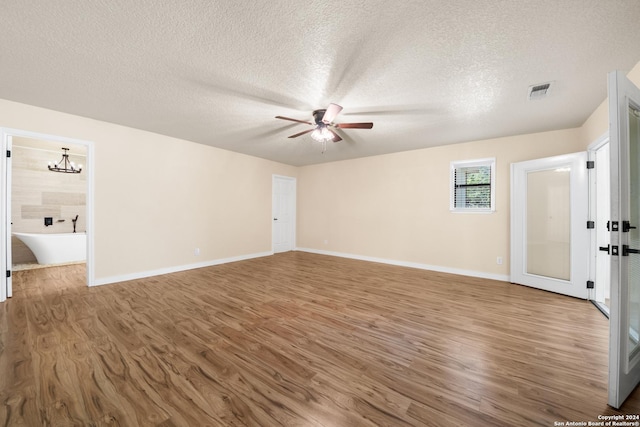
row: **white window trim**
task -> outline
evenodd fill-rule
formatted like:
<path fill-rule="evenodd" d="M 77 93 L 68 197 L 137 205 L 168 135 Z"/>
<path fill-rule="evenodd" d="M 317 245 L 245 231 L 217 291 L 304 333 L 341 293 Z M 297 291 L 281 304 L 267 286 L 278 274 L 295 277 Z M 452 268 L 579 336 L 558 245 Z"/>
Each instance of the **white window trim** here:
<path fill-rule="evenodd" d="M 450 164 L 450 211 L 454 213 L 491 213 L 495 212 L 495 201 L 496 161 L 495 157 L 489 158 L 459 161 L 452 161 Z M 491 178 L 490 182 L 491 192 L 491 208 L 473 208 L 455 207 L 455 171 L 457 168 L 470 167 L 474 166 L 490 166 L 491 170 Z"/>

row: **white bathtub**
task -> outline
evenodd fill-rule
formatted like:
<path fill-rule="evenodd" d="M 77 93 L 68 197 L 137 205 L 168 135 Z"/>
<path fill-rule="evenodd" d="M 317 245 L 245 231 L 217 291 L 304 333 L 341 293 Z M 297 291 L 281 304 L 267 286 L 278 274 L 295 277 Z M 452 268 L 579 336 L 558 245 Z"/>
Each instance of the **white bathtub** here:
<path fill-rule="evenodd" d="M 11 233 L 22 241 L 34 254 L 39 264 L 56 264 L 85 261 L 87 248 L 86 237 L 86 233 L 67 233 L 51 234 L 19 233 Z"/>

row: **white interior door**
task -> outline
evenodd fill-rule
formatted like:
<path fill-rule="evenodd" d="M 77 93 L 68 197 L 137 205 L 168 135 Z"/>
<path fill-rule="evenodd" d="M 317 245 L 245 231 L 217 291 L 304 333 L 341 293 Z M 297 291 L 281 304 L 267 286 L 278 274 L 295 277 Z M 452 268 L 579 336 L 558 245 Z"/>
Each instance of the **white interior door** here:
<path fill-rule="evenodd" d="M 588 215 L 588 184 L 586 164 L 587 152 L 576 153 L 511 164 L 511 282 L 571 296 L 586 299 L 588 295 L 587 284 L 588 275 L 589 235 L 586 226 Z"/>
<path fill-rule="evenodd" d="M 296 197 L 296 178 L 280 176 L 273 176 L 272 193 L 273 191 L 272 212 L 273 217 L 272 236 L 272 245 L 274 253 L 290 251 L 294 249 L 295 245 Z"/>
<path fill-rule="evenodd" d="M 611 72 L 608 80 L 610 125 L 611 215 L 611 283 L 609 374 L 609 404 L 618 409 L 640 381 L 640 166 L 640 90 L 620 72 Z"/>

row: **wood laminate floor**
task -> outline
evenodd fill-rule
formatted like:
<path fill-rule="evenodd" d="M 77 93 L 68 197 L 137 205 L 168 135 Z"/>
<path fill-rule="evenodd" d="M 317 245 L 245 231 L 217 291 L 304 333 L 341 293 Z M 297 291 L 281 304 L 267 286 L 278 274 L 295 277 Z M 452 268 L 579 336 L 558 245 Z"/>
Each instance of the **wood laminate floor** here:
<path fill-rule="evenodd" d="M 84 266 L 77 265 L 19 272 L 14 275 L 14 297 L 0 305 L 0 426 L 375 426 L 554 426 L 556 422 L 598 421 L 598 415 L 640 414 L 640 395 L 637 390 L 619 412 L 606 406 L 608 321 L 591 303 L 507 283 L 297 252 L 93 288 L 85 287 Z"/>

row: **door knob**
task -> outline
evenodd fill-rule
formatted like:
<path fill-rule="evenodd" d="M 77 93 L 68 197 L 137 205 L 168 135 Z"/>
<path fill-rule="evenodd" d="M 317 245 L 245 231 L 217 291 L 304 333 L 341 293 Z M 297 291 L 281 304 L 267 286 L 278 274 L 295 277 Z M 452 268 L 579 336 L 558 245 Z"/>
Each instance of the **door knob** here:
<path fill-rule="evenodd" d="M 609 245 L 605 246 L 603 246 L 599 247 L 599 250 L 602 251 L 606 252 L 608 255 L 610 251 Z"/>
<path fill-rule="evenodd" d="M 629 246 L 627 245 L 623 245 L 622 255 L 625 256 L 627 256 L 632 253 L 635 254 L 640 254 L 640 250 L 636 249 L 629 248 Z"/>
<path fill-rule="evenodd" d="M 279 219 L 277 218 L 273 218 L 274 221 L 277 221 Z"/>

